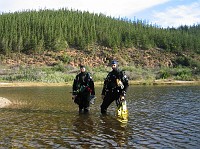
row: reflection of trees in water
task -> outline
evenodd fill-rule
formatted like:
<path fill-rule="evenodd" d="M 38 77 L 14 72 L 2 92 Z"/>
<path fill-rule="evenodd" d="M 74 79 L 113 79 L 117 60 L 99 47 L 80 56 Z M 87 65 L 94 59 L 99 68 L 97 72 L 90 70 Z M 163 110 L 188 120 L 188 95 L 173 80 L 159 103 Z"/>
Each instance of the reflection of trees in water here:
<path fill-rule="evenodd" d="M 122 123 L 115 118 L 117 117 L 114 117 L 107 115 L 105 116 L 101 116 L 101 121 L 100 128 L 102 132 L 102 141 L 106 142 L 105 147 L 127 147 L 128 143 L 128 132 L 127 123 Z"/>

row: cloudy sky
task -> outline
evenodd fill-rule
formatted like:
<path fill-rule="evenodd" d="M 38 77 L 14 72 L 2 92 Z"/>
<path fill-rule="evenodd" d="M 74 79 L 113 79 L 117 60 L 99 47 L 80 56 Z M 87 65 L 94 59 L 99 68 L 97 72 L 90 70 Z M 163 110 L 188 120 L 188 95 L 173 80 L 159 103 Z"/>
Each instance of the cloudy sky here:
<path fill-rule="evenodd" d="M 8 12 L 21 11 L 28 9 L 32 9 L 36 10 L 41 9 L 54 9 L 65 8 L 84 11 L 88 11 L 92 13 L 102 13 L 108 16 L 117 17 L 125 17 L 134 20 L 134 18 L 142 20 L 145 20 L 150 23 L 155 24 L 162 27 L 177 27 L 181 25 L 193 25 L 200 24 L 200 0 L 0 0 L 0 13 L 4 12 Z"/>

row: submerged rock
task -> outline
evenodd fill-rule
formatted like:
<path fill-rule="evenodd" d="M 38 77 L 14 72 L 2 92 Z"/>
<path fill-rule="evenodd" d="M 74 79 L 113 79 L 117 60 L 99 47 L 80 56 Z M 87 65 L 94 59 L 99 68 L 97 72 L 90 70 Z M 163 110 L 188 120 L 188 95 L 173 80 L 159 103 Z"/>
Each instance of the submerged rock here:
<path fill-rule="evenodd" d="M 6 98 L 0 97 L 0 108 L 6 107 L 7 106 L 11 104 L 11 101 Z"/>

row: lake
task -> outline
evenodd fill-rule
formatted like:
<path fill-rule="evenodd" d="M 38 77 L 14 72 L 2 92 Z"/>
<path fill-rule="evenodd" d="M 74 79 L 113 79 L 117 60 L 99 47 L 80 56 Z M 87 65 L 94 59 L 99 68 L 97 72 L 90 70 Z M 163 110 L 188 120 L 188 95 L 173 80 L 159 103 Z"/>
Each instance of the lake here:
<path fill-rule="evenodd" d="M 122 123 L 115 115 L 116 109 L 115 102 L 108 108 L 108 115 L 102 116 L 100 112 L 100 105 L 102 101 L 100 97 L 102 87 L 96 87 L 96 94 L 97 98 L 94 105 L 91 105 L 89 114 L 79 114 L 77 105 L 71 100 L 71 87 L 58 86 L 60 87 L 5 87 L 0 88 L 0 96 L 7 98 L 13 102 L 13 105 L 0 109 L 0 148 L 56 148 L 60 149 L 69 148 L 152 148 L 165 148 L 196 149 L 200 147 L 200 86 L 130 86 L 126 97 L 129 112 L 128 123 Z"/>

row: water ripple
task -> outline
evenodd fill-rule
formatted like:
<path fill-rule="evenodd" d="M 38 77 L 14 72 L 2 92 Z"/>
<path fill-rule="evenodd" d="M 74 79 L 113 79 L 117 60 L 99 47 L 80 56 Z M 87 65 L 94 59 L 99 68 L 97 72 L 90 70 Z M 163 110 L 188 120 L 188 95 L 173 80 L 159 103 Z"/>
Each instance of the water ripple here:
<path fill-rule="evenodd" d="M 198 86 L 169 86 L 137 86 L 135 87 L 130 87 L 127 96 L 127 100 L 129 112 L 129 118 L 128 123 L 121 123 L 116 117 L 114 112 L 116 108 L 114 104 L 109 107 L 108 114 L 107 116 L 101 116 L 99 106 L 101 104 L 101 100 L 97 100 L 91 109 L 90 114 L 83 114 L 79 115 L 77 111 L 77 106 L 70 100 L 66 100 L 66 96 L 63 92 L 68 92 L 72 88 L 65 89 L 67 88 L 42 88 L 42 90 L 34 88 L 18 88 L 17 91 L 10 89 L 2 89 L 0 92 L 4 97 L 24 101 L 29 104 L 22 106 L 0 109 L 0 119 L 1 123 L 0 128 L 0 148 L 57 148 L 61 149 L 68 148 L 117 148 L 176 148 L 197 149 L 200 145 L 200 95 Z M 100 95 L 101 89 L 97 90 L 97 96 Z M 14 93 L 11 96 L 10 92 Z"/>

